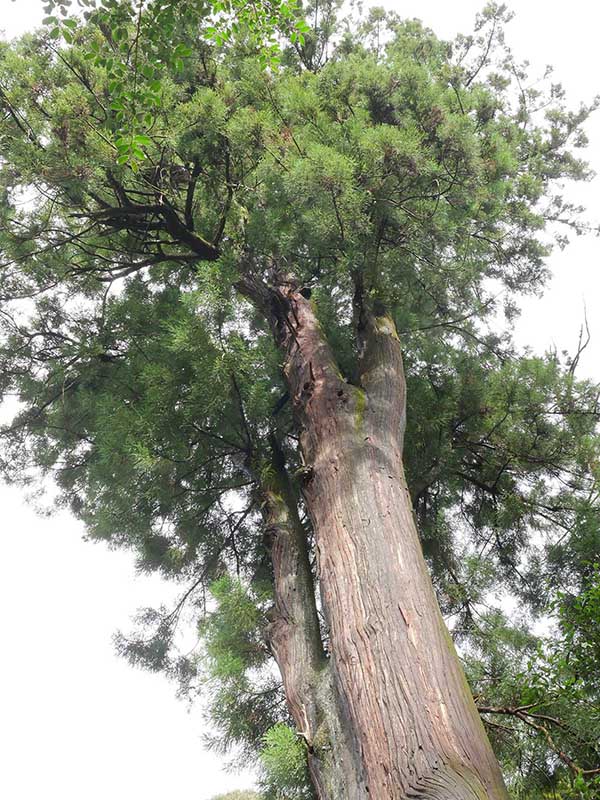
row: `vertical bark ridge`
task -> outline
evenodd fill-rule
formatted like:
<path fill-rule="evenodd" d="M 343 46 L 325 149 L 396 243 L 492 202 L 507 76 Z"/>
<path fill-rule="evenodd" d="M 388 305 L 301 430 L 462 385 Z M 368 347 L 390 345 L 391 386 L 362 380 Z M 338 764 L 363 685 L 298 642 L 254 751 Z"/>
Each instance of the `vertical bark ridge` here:
<path fill-rule="evenodd" d="M 393 439 L 401 450 L 406 424 L 406 387 L 401 347 L 394 322 L 383 305 L 377 301 L 373 302 L 371 309 L 365 299 L 362 281 L 357 276 L 354 300 L 354 315 L 358 352 L 358 362 L 359 380 L 369 399 L 369 419 L 373 434 Z"/>
<path fill-rule="evenodd" d="M 307 746 L 309 769 L 318 800 L 358 800 L 361 782 L 357 769 L 358 762 L 347 743 L 345 726 L 339 718 L 337 700 L 321 638 L 314 586 L 305 533 L 298 514 L 297 499 L 287 473 L 283 454 L 275 436 L 272 437 L 274 483 L 263 489 L 263 512 L 270 540 L 274 579 L 275 602 L 268 633 L 271 648 L 280 669 L 289 710 Z"/>
<path fill-rule="evenodd" d="M 280 351 L 306 463 L 305 499 L 315 531 L 321 594 L 330 629 L 333 676 L 350 730 L 363 765 L 366 783 L 362 797 L 374 800 L 404 800 L 409 797 L 436 800 L 506 800 L 507 795 L 499 769 L 438 606 L 418 538 L 402 462 L 405 392 L 400 343 L 393 322 L 383 308 L 367 307 L 361 300 L 358 308 L 361 387 L 350 386 L 343 380 L 311 305 L 288 279 L 265 290 L 261 297 Z"/>

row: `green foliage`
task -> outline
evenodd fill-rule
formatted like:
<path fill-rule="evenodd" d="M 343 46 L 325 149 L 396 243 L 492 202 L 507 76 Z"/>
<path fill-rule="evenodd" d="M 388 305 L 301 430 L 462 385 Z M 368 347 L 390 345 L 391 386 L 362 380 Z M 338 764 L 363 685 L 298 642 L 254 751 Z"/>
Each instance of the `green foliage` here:
<path fill-rule="evenodd" d="M 223 794 L 213 797 L 212 800 L 260 800 L 260 796 L 256 793 L 251 791 L 236 791 Z"/>
<path fill-rule="evenodd" d="M 264 745 L 260 755 L 260 760 L 263 772 L 261 786 L 264 797 L 269 800 L 309 800 L 314 796 L 310 787 L 306 758 L 305 745 L 292 728 L 284 724 L 277 724 L 266 732 L 264 739 Z"/>
<path fill-rule="evenodd" d="M 591 660 L 579 661 L 573 639 L 574 627 L 564 621 L 569 612 L 561 605 L 558 616 L 562 629 L 544 637 L 536 637 L 521 624 L 520 630 L 499 614 L 488 614 L 478 622 L 477 633 L 470 641 L 470 654 L 466 659 L 467 673 L 493 744 L 510 779 L 512 792 L 515 798 L 577 797 L 592 798 L 597 790 L 597 766 L 600 755 L 600 720 L 598 675 Z M 591 618 L 577 637 L 584 651 L 592 651 L 597 644 L 597 617 L 591 625 Z M 597 591 L 594 586 L 579 597 L 577 603 L 586 606 L 588 597 Z"/>
<path fill-rule="evenodd" d="M 105 72 L 109 96 L 108 109 L 113 112 L 116 128 L 112 143 L 117 151 L 117 164 L 127 164 L 136 170 L 147 156 L 146 149 L 151 143 L 150 135 L 156 122 L 157 110 L 163 103 L 163 78 L 170 73 L 183 74 L 192 55 L 200 50 L 206 56 L 206 45 L 212 43 L 221 49 L 239 40 L 249 52 L 254 51 L 261 66 L 275 68 L 280 61 L 277 35 L 287 34 L 293 43 L 303 43 L 308 26 L 300 16 L 295 0 L 284 0 L 250 3 L 239 0 L 169 0 L 76 0 L 81 17 L 71 14 L 72 0 L 46 0 L 44 21 L 50 41 L 63 40 L 66 45 L 83 44 L 83 59 Z M 189 32 L 193 30 L 193 45 L 189 39 Z"/>
<path fill-rule="evenodd" d="M 590 565 L 590 570 L 579 594 L 567 593 L 559 595 L 558 618 L 563 641 L 562 652 L 566 653 L 564 662 L 560 661 L 560 665 L 571 672 L 573 677 L 570 683 L 579 687 L 584 695 L 588 692 L 597 696 L 600 694 L 600 677 L 596 666 L 600 661 L 600 569 L 598 564 Z"/>
<path fill-rule="evenodd" d="M 226 575 L 211 585 L 211 592 L 217 606 L 205 616 L 200 628 L 205 650 L 201 665 L 201 671 L 210 699 L 209 713 L 216 732 L 206 740 L 209 745 L 224 753 L 235 745 L 241 758 L 245 760 L 255 759 L 264 737 L 279 721 L 288 719 L 281 683 L 273 673 L 269 652 L 265 643 L 266 612 L 270 599 L 268 595 L 253 596 L 241 583 Z"/>
<path fill-rule="evenodd" d="M 0 394 L 20 401 L 14 420 L 2 430 L 1 466 L 5 478 L 28 483 L 41 474 L 55 478 L 59 500 L 85 522 L 90 537 L 133 550 L 141 570 L 159 572 L 181 585 L 174 607 L 143 610 L 135 633 L 117 638 L 119 649 L 136 664 L 169 673 L 187 693 L 204 690 L 220 748 L 236 745 L 250 759 L 261 749 L 272 795 L 303 797 L 304 744 L 289 730 L 282 690 L 266 643 L 272 574 L 259 492 L 268 475 L 270 435 L 279 438 L 293 482 L 303 475 L 297 436 L 270 330 L 237 291 L 240 275 L 249 270 L 268 279 L 273 264 L 285 267 L 307 289 L 345 379 L 358 383 L 357 345 L 351 320 L 355 278 L 390 309 L 402 340 L 409 389 L 405 460 L 413 504 L 441 605 L 465 659 L 485 719 L 516 798 L 576 797 L 582 783 L 593 788 L 598 731 L 597 632 L 600 545 L 598 387 L 576 378 L 577 357 L 517 351 L 509 333 L 519 294 L 542 291 L 552 239 L 548 224 L 560 219 L 576 234 L 586 229 L 559 183 L 590 177 L 577 151 L 586 143 L 581 128 L 596 103 L 571 111 L 558 85 L 528 78 L 503 42 L 505 11 L 490 4 L 478 21 L 474 35 L 443 43 L 421 24 L 373 10 L 367 18 L 343 27 L 336 2 L 303 6 L 309 32 L 280 42 L 281 62 L 259 63 L 251 19 L 235 31 L 230 7 L 213 6 L 232 34 L 220 41 L 199 3 L 89 4 L 87 21 L 58 12 L 61 45 L 51 29 L 0 45 L 0 198 Z M 192 653 L 178 651 L 178 626 L 191 618 L 202 642 Z M 260 40 L 268 39 L 282 4 L 273 4 L 257 22 Z M 556 625 L 552 635 L 535 635 L 536 615 Z M 508 331 L 492 330 L 504 310 Z M 497 610 L 512 603 L 511 616 Z"/>

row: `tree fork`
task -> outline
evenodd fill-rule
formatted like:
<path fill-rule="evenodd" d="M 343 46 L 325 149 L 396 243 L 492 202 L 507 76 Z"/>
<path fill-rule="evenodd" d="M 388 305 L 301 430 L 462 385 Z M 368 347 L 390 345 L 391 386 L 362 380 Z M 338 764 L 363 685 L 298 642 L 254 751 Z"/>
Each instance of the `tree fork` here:
<path fill-rule="evenodd" d="M 403 468 L 402 453 L 405 407 L 405 387 L 400 344 L 393 321 L 382 306 L 368 306 L 362 297 L 357 297 L 360 387 L 349 385 L 340 373 L 312 307 L 291 279 L 285 278 L 272 287 L 253 282 L 241 288 L 268 316 L 275 340 L 280 350 L 309 477 L 303 491 L 315 532 L 321 593 L 331 636 L 332 672 L 352 738 L 360 753 L 366 781 L 362 797 L 377 800 L 403 800 L 410 797 L 426 800 L 504 800 L 508 797 L 498 765 L 486 735 L 436 599 L 420 545 Z"/>

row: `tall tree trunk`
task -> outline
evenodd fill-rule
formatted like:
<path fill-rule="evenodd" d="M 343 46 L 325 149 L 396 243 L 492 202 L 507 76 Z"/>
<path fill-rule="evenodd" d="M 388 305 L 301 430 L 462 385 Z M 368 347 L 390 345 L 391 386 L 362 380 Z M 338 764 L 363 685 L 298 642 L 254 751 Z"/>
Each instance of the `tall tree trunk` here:
<path fill-rule="evenodd" d="M 331 666 L 323 648 L 315 596 L 315 590 L 305 531 L 298 514 L 297 498 L 287 473 L 283 454 L 276 437 L 271 436 L 272 463 L 274 479 L 269 486 L 262 486 L 263 514 L 269 537 L 274 576 L 275 605 L 272 612 L 268 635 L 270 646 L 281 673 L 288 706 L 297 728 L 307 745 L 309 770 L 318 800 L 358 800 L 365 796 L 361 761 L 348 740 L 346 722 L 341 719 L 339 698 L 331 674 Z"/>
<path fill-rule="evenodd" d="M 364 797 L 373 800 L 506 800 L 507 796 L 498 765 L 482 725 L 450 637 L 439 610 L 418 537 L 403 469 L 402 449 L 405 420 L 405 386 L 400 345 L 393 322 L 383 309 L 368 308 L 357 294 L 360 388 L 349 384 L 342 378 L 310 303 L 289 280 L 281 279 L 276 287 L 243 287 L 268 316 L 283 359 L 283 366 L 301 435 L 301 446 L 306 465 L 305 498 L 315 532 L 321 595 L 330 630 L 333 676 L 355 752 L 359 754 L 365 776 Z"/>

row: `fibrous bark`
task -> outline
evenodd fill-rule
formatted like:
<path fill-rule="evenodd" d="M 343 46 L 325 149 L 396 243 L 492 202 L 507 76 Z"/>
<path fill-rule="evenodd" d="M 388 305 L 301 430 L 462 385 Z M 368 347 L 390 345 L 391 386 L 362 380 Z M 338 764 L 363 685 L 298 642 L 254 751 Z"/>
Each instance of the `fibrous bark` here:
<path fill-rule="evenodd" d="M 359 286 L 356 302 L 359 386 L 351 385 L 342 377 L 311 305 L 291 279 L 284 277 L 270 287 L 253 283 L 242 288 L 268 317 L 282 357 L 305 462 L 304 499 L 314 528 L 321 596 L 330 632 L 332 676 L 349 745 L 361 764 L 361 780 L 357 796 L 374 800 L 504 800 L 508 797 L 499 769 L 438 606 L 421 549 L 403 469 L 402 452 L 405 417 L 405 385 L 400 345 L 394 323 L 383 307 L 367 303 Z"/>
<path fill-rule="evenodd" d="M 269 539 L 273 569 L 275 605 L 272 611 L 268 635 L 270 646 L 281 673 L 288 706 L 299 733 L 306 741 L 309 769 L 318 800 L 359 800 L 363 783 L 361 763 L 347 741 L 346 725 L 340 716 L 338 699 L 331 673 L 330 662 L 323 649 L 313 579 L 305 533 L 298 514 L 297 499 L 285 468 L 284 457 L 276 439 L 272 437 L 274 479 L 272 485 L 262 487 L 263 514 Z"/>

